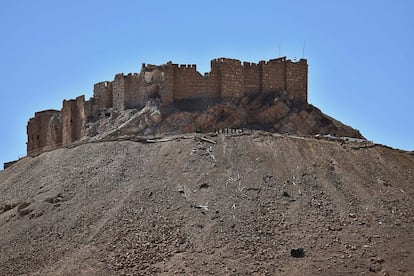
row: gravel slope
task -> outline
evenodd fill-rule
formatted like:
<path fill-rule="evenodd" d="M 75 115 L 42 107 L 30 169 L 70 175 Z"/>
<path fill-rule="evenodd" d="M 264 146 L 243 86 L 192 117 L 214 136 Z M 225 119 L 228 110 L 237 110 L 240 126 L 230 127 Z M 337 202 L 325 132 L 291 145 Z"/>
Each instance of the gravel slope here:
<path fill-rule="evenodd" d="M 51 151 L 36 157 L 23 159 L 8 169 L 0 172 L 0 275 L 112 275 L 185 274 L 204 275 L 213 273 L 224 275 L 388 275 L 414 275 L 414 155 L 378 145 L 369 146 L 255 132 L 250 135 L 232 136 L 206 136 L 210 141 L 200 139 L 202 134 L 172 137 L 170 141 L 146 144 L 132 141 L 120 141 L 92 143 Z M 304 256 L 291 257 L 291 249 L 303 248 Z"/>

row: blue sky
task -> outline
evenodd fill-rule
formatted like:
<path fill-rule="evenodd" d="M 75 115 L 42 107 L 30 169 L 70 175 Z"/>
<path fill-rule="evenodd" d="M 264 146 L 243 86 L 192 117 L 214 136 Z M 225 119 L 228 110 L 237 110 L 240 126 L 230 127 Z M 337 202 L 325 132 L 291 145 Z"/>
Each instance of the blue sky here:
<path fill-rule="evenodd" d="M 176 63 L 197 64 L 200 72 L 209 71 L 210 60 L 219 57 L 226 57 L 255 62 L 282 56 L 302 58 L 303 53 L 309 64 L 309 102 L 321 109 L 325 113 L 360 130 L 367 139 L 396 148 L 414 150 L 413 106 L 414 54 L 414 1 L 393 0 L 357 1 L 306 0 L 266 1 L 172 1 L 46 0 L 22 0 L 18 1 L 2 1 L 0 8 L 0 130 L 0 163 L 13 160 L 26 153 L 26 124 L 36 111 L 61 108 L 63 99 L 69 99 L 84 94 L 88 98 L 92 95 L 93 83 L 112 79 L 116 73 L 139 72 L 141 63 L 163 64 L 170 60 Z"/>

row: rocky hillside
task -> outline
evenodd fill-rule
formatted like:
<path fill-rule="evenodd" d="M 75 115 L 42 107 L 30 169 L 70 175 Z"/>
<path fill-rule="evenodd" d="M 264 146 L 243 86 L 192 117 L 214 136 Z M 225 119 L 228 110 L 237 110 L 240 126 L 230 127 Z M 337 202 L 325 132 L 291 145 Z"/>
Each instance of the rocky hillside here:
<path fill-rule="evenodd" d="M 89 143 L 47 152 L 32 158 L 24 158 L 6 170 L 0 172 L 0 230 L 1 234 L 0 275 L 168 275 L 174 274 L 191 275 L 334 275 L 414 275 L 414 156 L 409 153 L 361 142 L 319 140 L 315 138 L 273 134 L 266 132 L 246 132 L 241 135 L 214 135 L 190 134 L 183 136 L 166 136 L 155 139 L 137 138 L 132 140 Z M 256 113 L 266 119 L 267 114 Z M 207 110 L 204 117 L 209 118 Z"/>
<path fill-rule="evenodd" d="M 168 133 L 173 134 L 199 132 L 213 132 L 224 128 L 265 130 L 272 132 L 300 135 L 330 134 L 340 137 L 348 137 L 363 138 L 359 131 L 343 124 L 324 114 L 314 106 L 304 103 L 299 103 L 290 99 L 287 94 L 260 94 L 247 97 L 237 98 L 223 102 L 216 102 L 205 99 L 178 101 L 171 106 L 160 108 L 160 103 L 157 99 L 149 100 L 143 109 L 129 109 L 122 111 L 114 109 L 107 109 L 88 122 L 85 127 L 83 140 L 98 140 L 109 137 L 115 138 L 124 135 L 156 135 Z"/>

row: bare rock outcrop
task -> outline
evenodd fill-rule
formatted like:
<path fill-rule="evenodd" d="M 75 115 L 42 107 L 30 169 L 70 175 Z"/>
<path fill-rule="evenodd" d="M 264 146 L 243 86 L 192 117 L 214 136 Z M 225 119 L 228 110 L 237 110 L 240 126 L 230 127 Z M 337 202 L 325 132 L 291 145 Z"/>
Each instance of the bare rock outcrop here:
<path fill-rule="evenodd" d="M 131 109 L 121 112 L 117 112 L 117 110 L 108 110 L 101 115 L 99 119 L 94 122 L 88 124 L 86 127 L 89 131 L 84 139 L 98 140 L 102 139 L 113 138 L 119 136 L 141 134 L 148 135 L 154 133 L 154 128 L 162 121 L 162 116 L 157 101 L 153 100 L 149 100 L 143 108 L 139 110 L 135 109 Z"/>
<path fill-rule="evenodd" d="M 335 120 L 324 114 L 318 109 L 311 105 L 298 104 L 287 99 L 276 95 L 257 95 L 216 104 L 203 110 L 190 111 L 184 107 L 176 107 L 168 112 L 160 108 L 159 99 L 150 99 L 142 109 L 130 109 L 122 111 L 111 109 L 102 112 L 96 120 L 87 124 L 84 140 L 99 140 L 128 135 L 157 135 L 165 133 L 174 134 L 196 132 L 214 132 L 218 130 L 227 128 L 236 129 L 259 129 L 274 132 L 298 135 L 330 134 L 339 137 L 354 137 L 360 139 L 364 137 L 358 131 Z"/>
<path fill-rule="evenodd" d="M 169 115 L 164 115 L 163 119 L 157 127 L 156 133 L 175 132 L 175 133 L 196 132 L 211 132 L 219 129 L 228 128 L 238 128 L 259 129 L 273 132 L 286 133 L 300 135 L 331 134 L 340 137 L 340 136 L 360 138 L 364 138 L 358 131 L 324 114 L 314 106 L 306 104 L 298 104 L 287 99 L 276 95 L 258 95 L 254 97 L 244 97 L 231 102 L 221 103 L 213 106 L 202 111 L 187 111 L 179 110 Z"/>

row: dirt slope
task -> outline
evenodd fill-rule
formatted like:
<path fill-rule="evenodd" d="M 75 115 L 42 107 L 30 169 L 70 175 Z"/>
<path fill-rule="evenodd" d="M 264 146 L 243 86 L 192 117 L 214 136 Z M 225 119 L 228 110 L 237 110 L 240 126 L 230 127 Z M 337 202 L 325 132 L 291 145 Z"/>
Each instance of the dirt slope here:
<path fill-rule="evenodd" d="M 377 145 L 368 146 L 256 132 L 250 135 L 234 136 L 206 136 L 215 143 L 199 139 L 201 135 L 189 135 L 167 141 L 147 144 L 130 141 L 119 141 L 84 144 L 70 149 L 64 148 L 42 154 L 37 157 L 23 159 L 8 169 L 0 172 L 0 275 L 137 275 L 160 274 L 204 275 L 213 273 L 223 275 L 374 275 L 414 275 L 414 155 Z M 296 258 L 291 256 L 291 249 L 304 248 L 304 257 Z"/>

